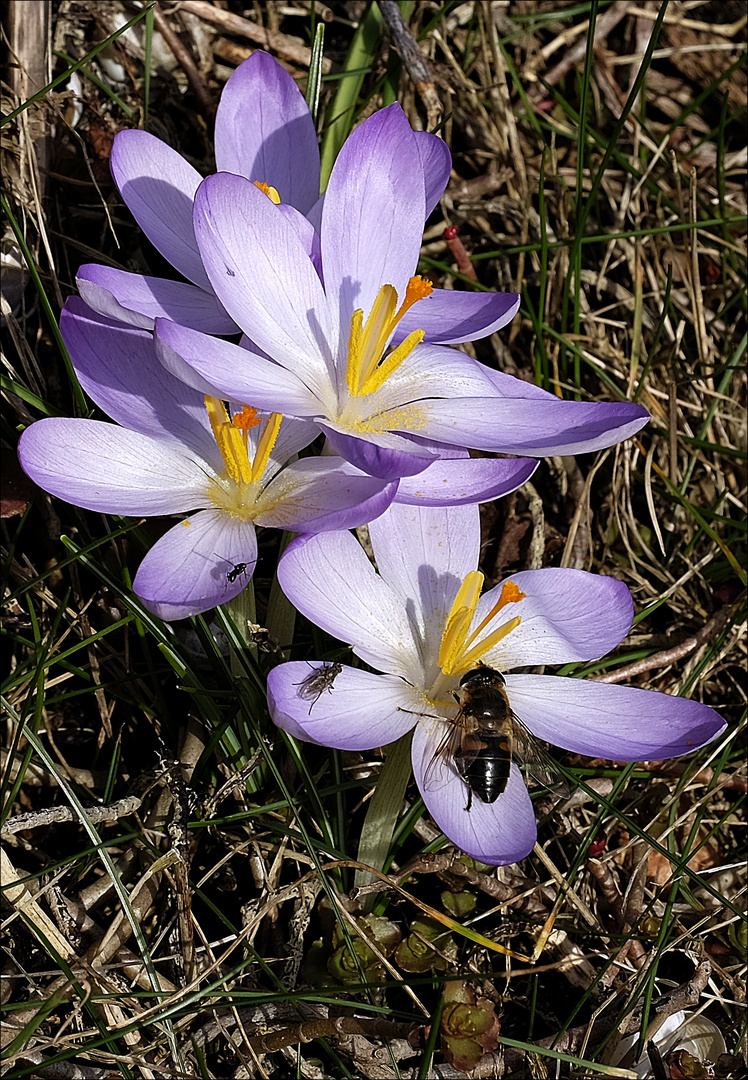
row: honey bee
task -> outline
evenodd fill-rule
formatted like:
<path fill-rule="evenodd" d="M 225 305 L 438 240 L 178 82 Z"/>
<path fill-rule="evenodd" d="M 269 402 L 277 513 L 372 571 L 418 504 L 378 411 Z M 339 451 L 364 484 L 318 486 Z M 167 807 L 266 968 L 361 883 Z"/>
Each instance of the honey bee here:
<path fill-rule="evenodd" d="M 299 687 L 298 696 L 304 700 L 312 700 L 309 709 L 310 715 L 314 705 L 324 691 L 332 692 L 334 681 L 344 668 L 340 662 L 334 662 L 315 669 L 299 683 L 293 684 Z"/>
<path fill-rule="evenodd" d="M 481 664 L 464 674 L 454 695 L 460 709 L 435 754 L 425 777 L 428 786 L 429 773 L 440 759 L 451 759 L 456 770 L 469 789 L 466 811 L 470 811 L 474 796 L 486 804 L 494 803 L 506 789 L 513 759 L 542 786 L 555 789 L 558 785 L 558 773 L 542 747 L 512 710 L 501 673 L 485 664 Z"/>

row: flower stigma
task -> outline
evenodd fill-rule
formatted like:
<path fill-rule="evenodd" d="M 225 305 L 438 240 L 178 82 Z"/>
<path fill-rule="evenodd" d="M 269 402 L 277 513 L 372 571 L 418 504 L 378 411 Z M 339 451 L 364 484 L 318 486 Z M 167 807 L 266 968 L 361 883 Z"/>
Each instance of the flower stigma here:
<path fill-rule="evenodd" d="M 521 623 L 521 616 L 516 616 L 489 631 L 485 636 L 481 636 L 501 610 L 509 604 L 517 603 L 527 597 L 513 581 L 506 581 L 503 585 L 499 599 L 486 616 L 474 630 L 470 632 L 485 577 L 480 571 L 471 571 L 464 579 L 458 591 L 447 618 L 442 636 L 438 658 L 438 664 L 445 676 L 461 676 L 472 668 L 488 652 Z"/>
<path fill-rule="evenodd" d="M 206 394 L 204 399 L 212 430 L 225 465 L 223 477 L 211 480 L 209 495 L 215 506 L 239 518 L 252 520 L 255 515 L 255 505 L 261 489 L 261 481 L 271 453 L 277 439 L 283 414 L 273 412 L 264 422 L 253 407 L 243 405 L 241 411 L 230 417 L 222 400 Z M 254 457 L 250 458 L 248 434 L 250 429 L 262 425 Z"/>
<path fill-rule="evenodd" d="M 417 302 L 428 297 L 434 291 L 431 283 L 418 276 L 412 276 L 407 284 L 404 301 L 398 306 L 398 294 L 394 287 L 388 284 L 382 286 L 373 304 L 365 323 L 363 309 L 358 309 L 352 314 L 348 350 L 346 381 L 350 393 L 356 397 L 369 395 L 381 388 L 388 378 L 424 339 L 424 330 L 414 330 L 383 360 L 383 354 L 397 325 L 409 309 Z"/>

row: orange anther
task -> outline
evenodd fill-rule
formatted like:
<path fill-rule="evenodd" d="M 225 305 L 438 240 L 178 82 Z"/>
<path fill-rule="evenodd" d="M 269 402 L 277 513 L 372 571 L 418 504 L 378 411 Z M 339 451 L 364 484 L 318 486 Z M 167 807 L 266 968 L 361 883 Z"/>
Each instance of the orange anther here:
<path fill-rule="evenodd" d="M 258 415 L 256 409 L 243 404 L 241 413 L 234 414 L 232 421 L 233 425 L 241 430 L 245 431 L 262 423 L 262 419 Z"/>

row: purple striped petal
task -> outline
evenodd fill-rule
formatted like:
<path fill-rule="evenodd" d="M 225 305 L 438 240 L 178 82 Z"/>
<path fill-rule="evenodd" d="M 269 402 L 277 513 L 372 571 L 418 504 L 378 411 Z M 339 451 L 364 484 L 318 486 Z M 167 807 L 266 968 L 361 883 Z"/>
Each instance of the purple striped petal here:
<path fill-rule="evenodd" d="M 340 749 L 369 750 L 389 744 L 402 736 L 415 724 L 417 717 L 404 709 L 412 709 L 412 695 L 403 681 L 395 677 L 370 673 L 347 666 L 336 676 L 331 688 L 311 696 L 304 686 L 324 665 L 319 663 L 293 662 L 273 667 L 268 676 L 268 703 L 273 721 L 286 732 L 301 740 Z"/>
<path fill-rule="evenodd" d="M 513 765 L 506 789 L 493 804 L 486 804 L 474 795 L 470 810 L 465 809 L 468 803 L 468 788 L 447 756 L 434 758 L 449 726 L 442 722 L 421 720 L 414 733 L 412 748 L 412 760 L 415 777 L 428 811 L 438 826 L 453 843 L 470 856 L 491 865 L 504 865 L 520 861 L 532 851 L 537 835 L 534 813 L 529 795 L 517 766 Z"/>
<path fill-rule="evenodd" d="M 611 684 L 552 676 L 509 674 L 506 678 L 506 686 L 512 708 L 534 734 L 548 742 L 582 755 L 624 761 L 641 761 L 679 756 L 699 748 L 718 736 L 726 727 L 725 721 L 715 710 L 698 702 L 657 692 Z"/>
<path fill-rule="evenodd" d="M 510 493 L 523 485 L 535 472 L 538 464 L 530 459 L 439 459 L 417 476 L 401 478 L 395 499 L 396 503 L 433 507 L 488 502 Z"/>
<path fill-rule="evenodd" d="M 299 532 L 318 532 L 356 528 L 379 516 L 391 503 L 397 489 L 397 483 L 388 483 L 357 472 L 335 457 L 305 458 L 288 466 L 268 486 L 258 498 L 256 518 L 258 524 Z"/>
<path fill-rule="evenodd" d="M 435 289 L 429 297 L 413 306 L 404 316 L 392 341 L 396 345 L 415 329 L 424 329 L 426 342 L 452 344 L 479 339 L 499 330 L 513 319 L 520 307 L 520 295 L 515 293 L 473 293 L 450 290 Z"/>
<path fill-rule="evenodd" d="M 207 333 L 220 334 L 234 334 L 238 328 L 221 307 L 212 291 L 208 293 L 194 285 L 130 273 L 113 268 L 95 264 L 80 266 L 76 280 L 81 297 L 93 310 L 109 318 L 146 329 L 153 329 L 155 319 L 162 317 Z"/>
<path fill-rule="evenodd" d="M 182 444 L 196 452 L 221 471 L 220 456 L 211 431 L 202 395 L 173 376 L 158 361 L 150 333 L 105 318 L 93 312 L 78 297 L 69 297 L 60 319 L 60 328 L 81 385 L 99 407 L 120 424 L 135 431 Z"/>
<path fill-rule="evenodd" d="M 235 173 L 253 181 L 268 183 L 277 189 L 282 200 L 306 214 L 319 197 L 319 153 L 315 128 L 310 112 L 293 78 L 268 53 L 258 50 L 237 68 L 226 83 L 216 115 L 215 132 L 215 156 L 218 171 Z"/>
<path fill-rule="evenodd" d="M 217 509 L 200 511 L 176 525 L 157 542 L 142 561 L 133 583 L 133 589 L 150 611 L 166 621 L 181 619 L 206 611 L 238 595 L 246 586 L 254 571 L 257 557 L 257 544 L 254 526 L 250 521 L 240 521 Z"/>
<path fill-rule="evenodd" d="M 649 421 L 649 414 L 641 406 L 630 403 L 606 403 L 554 400 L 551 394 L 548 401 L 535 398 L 468 398 L 432 401 L 421 405 L 428 420 L 423 433 L 433 440 L 487 451 L 536 456 L 570 455 L 598 450 L 620 443 L 641 429 Z"/>
<path fill-rule="evenodd" d="M 355 653 L 373 667 L 391 674 L 400 675 L 414 684 L 420 671 L 420 662 L 407 615 L 398 597 L 376 572 L 357 540 L 349 532 L 339 531 L 296 538 L 289 546 L 281 559 L 278 569 L 278 580 L 285 594 L 302 614 L 337 638 L 352 645 Z"/>
<path fill-rule="evenodd" d="M 327 315 L 327 304 L 320 280 L 292 223 L 258 188 L 242 177 L 224 173 L 210 177 L 201 185 L 195 200 L 195 229 L 202 257 L 217 295 L 229 313 L 259 348 L 287 367 L 291 367 L 314 391 L 323 374 L 329 385 L 326 366 L 329 361 Z"/>
<path fill-rule="evenodd" d="M 540 664 L 557 664 L 597 658 L 617 647 L 630 630 L 634 614 L 632 597 L 626 584 L 614 578 L 573 569 L 550 567 L 516 573 L 510 579 L 526 597 L 505 608 L 497 624 L 516 616 L 521 619 L 520 624 L 485 656 L 485 661 L 503 671 L 512 668 Z M 475 615 L 476 626 L 486 617 L 499 599 L 506 581 L 481 596 Z"/>
<path fill-rule="evenodd" d="M 122 197 L 141 228 L 151 242 L 172 265 L 189 280 L 209 292 L 210 284 L 202 264 L 195 237 L 192 221 L 194 197 L 202 178 L 198 172 L 178 153 L 156 137 L 140 129 L 118 132 L 114 140 L 110 161 L 111 170 Z"/>
<path fill-rule="evenodd" d="M 298 377 L 292 371 L 245 348 L 195 331 L 166 320 L 157 320 L 154 340 L 156 352 L 163 365 L 178 377 L 185 367 L 196 375 L 200 386 L 214 386 L 234 400 L 245 402 L 262 411 L 275 411 L 296 416 L 315 416 L 320 410 L 319 402 Z"/>
<path fill-rule="evenodd" d="M 452 163 L 451 154 L 444 140 L 433 134 L 417 130 L 414 134 L 415 141 L 421 160 L 423 170 L 425 186 L 425 217 L 428 218 L 435 208 L 445 191 L 450 175 Z"/>
<path fill-rule="evenodd" d="M 22 468 L 41 488 L 74 505 L 99 512 L 135 516 L 164 515 L 178 513 L 207 502 L 205 468 L 170 444 L 105 422 L 81 419 L 45 418 L 29 426 L 21 436 L 18 452 Z"/>
<path fill-rule="evenodd" d="M 397 435 L 386 432 L 378 433 L 367 438 L 353 436 L 342 430 L 335 424 L 318 419 L 318 423 L 336 452 L 361 471 L 382 479 L 390 480 L 421 473 L 434 459 L 435 455 L 427 449 Z"/>
<path fill-rule="evenodd" d="M 339 311 L 341 344 L 347 343 L 351 316 L 358 307 L 368 313 L 381 287 L 386 284 L 393 285 L 402 300 L 409 278 L 414 274 L 419 254 L 425 217 L 425 192 L 419 152 L 413 133 L 400 105 L 394 104 L 377 112 L 358 127 L 347 139 L 334 165 L 325 197 L 321 231 L 321 247 L 326 291 Z"/>

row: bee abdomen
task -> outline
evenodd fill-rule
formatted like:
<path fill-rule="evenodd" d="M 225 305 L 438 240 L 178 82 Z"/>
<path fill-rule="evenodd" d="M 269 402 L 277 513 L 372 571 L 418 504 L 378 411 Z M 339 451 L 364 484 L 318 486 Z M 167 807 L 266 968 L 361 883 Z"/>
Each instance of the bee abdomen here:
<path fill-rule="evenodd" d="M 509 779 L 511 767 L 511 745 L 502 737 L 494 736 L 482 731 L 480 738 L 472 737 L 470 746 L 463 745 L 455 754 L 455 764 L 459 773 L 473 794 L 483 802 L 489 804 L 493 803 L 505 790 Z"/>

